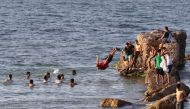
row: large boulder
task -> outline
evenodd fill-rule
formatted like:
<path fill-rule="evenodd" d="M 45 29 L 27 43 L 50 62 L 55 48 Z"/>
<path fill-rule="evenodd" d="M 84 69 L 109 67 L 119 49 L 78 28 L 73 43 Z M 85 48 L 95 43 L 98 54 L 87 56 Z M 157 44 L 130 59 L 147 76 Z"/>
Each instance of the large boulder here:
<path fill-rule="evenodd" d="M 171 94 L 159 100 L 158 100 L 152 104 L 147 107 L 146 109 L 175 109 L 176 107 L 176 94 L 174 93 L 172 94 Z"/>
<path fill-rule="evenodd" d="M 148 96 L 144 99 L 144 102 L 148 102 L 146 101 L 150 102 L 153 101 L 158 100 L 168 95 L 176 92 L 176 85 L 179 83 L 175 83 L 171 85 L 169 85 L 159 90 L 157 90 L 151 93 L 152 92 L 148 92 L 152 94 L 148 94 L 150 95 Z M 187 95 L 190 93 L 190 88 L 183 83 L 180 83 L 183 90 L 184 90 Z"/>
<path fill-rule="evenodd" d="M 122 100 L 114 98 L 104 98 L 106 99 L 101 99 L 100 104 L 101 107 L 111 107 L 115 108 L 116 107 L 120 107 L 126 105 L 131 105 L 132 103 Z"/>

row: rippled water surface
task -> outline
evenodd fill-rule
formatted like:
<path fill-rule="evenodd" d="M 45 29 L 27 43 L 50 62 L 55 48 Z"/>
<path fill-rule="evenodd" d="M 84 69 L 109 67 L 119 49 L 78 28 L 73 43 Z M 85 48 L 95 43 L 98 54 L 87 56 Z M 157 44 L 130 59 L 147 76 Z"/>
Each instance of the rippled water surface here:
<path fill-rule="evenodd" d="M 166 25 L 173 29 L 181 29 L 186 30 L 187 34 L 190 34 L 190 0 L 104 0 L 0 0 L 0 80 L 4 80 L 9 72 L 13 73 L 14 84 L 7 86 L 0 84 L 0 108 L 22 108 L 37 109 L 35 108 L 46 109 L 54 108 L 61 109 L 61 108 L 68 109 L 95 109 L 100 108 L 99 105 L 100 98 L 109 97 L 119 98 L 130 101 L 137 104 L 133 106 L 122 108 L 144 108 L 145 106 L 137 102 L 142 98 L 145 87 L 142 79 L 127 79 L 120 77 L 112 67 L 104 71 L 98 71 L 95 67 L 95 56 L 98 55 L 103 58 L 109 51 L 113 47 L 122 47 L 127 40 L 133 41 L 138 33 L 158 28 L 162 28 Z M 60 72 L 64 73 L 66 79 L 62 85 L 57 87 L 53 82 L 57 74 L 52 74 L 51 82 L 47 85 L 42 84 L 42 76 L 44 72 L 48 71 L 52 72 L 54 68 L 59 68 Z M 32 90 L 25 85 L 29 81 L 24 79 L 24 72 L 31 71 L 36 87 Z M 188 74 L 190 66 L 187 64 L 184 71 L 183 80 L 190 86 Z M 78 85 L 71 89 L 68 83 L 70 78 L 75 78 Z M 71 73 L 72 68 L 77 70 L 77 75 L 72 77 Z M 187 37 L 187 48 L 186 52 L 189 53 L 189 37 Z M 116 57 L 114 57 L 113 63 L 118 60 L 118 53 L 116 53 Z M 185 107 L 188 108 L 189 104 Z"/>

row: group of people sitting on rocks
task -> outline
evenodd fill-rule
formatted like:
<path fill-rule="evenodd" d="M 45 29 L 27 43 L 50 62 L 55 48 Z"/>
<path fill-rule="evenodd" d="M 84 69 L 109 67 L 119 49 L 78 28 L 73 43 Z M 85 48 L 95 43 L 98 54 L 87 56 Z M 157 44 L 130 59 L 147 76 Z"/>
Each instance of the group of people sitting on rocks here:
<path fill-rule="evenodd" d="M 30 72 L 26 72 L 26 74 L 25 75 L 27 80 L 29 80 L 28 86 L 30 87 L 28 88 L 33 88 L 35 85 L 33 79 L 31 79 L 31 73 Z M 62 72 L 62 74 L 58 74 L 57 77 L 54 82 L 55 84 L 59 85 L 64 82 L 64 78 L 65 80 L 64 75 Z M 7 80 L 6 78 L 3 82 L 4 85 L 11 85 L 13 83 L 13 79 L 11 78 L 13 78 L 12 74 L 9 74 Z M 43 82 L 44 84 L 48 84 L 49 81 L 50 83 L 50 72 L 48 72 L 44 74 L 43 78 Z M 75 82 L 74 78 L 71 78 L 70 81 L 70 86 L 73 87 L 78 84 Z M 76 73 L 76 72 L 74 69 L 72 74 L 75 75 Z"/>

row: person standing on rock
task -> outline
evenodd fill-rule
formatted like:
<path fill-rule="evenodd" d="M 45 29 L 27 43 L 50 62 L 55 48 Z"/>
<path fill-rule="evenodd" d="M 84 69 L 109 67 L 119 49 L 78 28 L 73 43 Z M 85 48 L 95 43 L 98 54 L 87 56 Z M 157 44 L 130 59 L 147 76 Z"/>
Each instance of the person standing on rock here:
<path fill-rule="evenodd" d="M 182 88 L 181 89 L 181 85 L 179 82 L 176 87 L 176 109 L 183 109 L 184 107 L 184 101 L 186 98 L 186 94 Z"/>
<path fill-rule="evenodd" d="M 135 66 L 133 67 L 137 68 L 137 60 L 140 55 L 142 52 L 142 47 L 139 43 L 138 40 L 135 40 L 135 44 L 134 55 L 131 67 Z M 142 62 L 142 58 L 141 56 L 141 60 Z"/>
<path fill-rule="evenodd" d="M 169 84 L 170 82 L 170 77 L 173 66 L 173 64 L 170 52 L 168 51 L 166 47 L 164 47 L 162 48 L 165 58 L 166 58 L 166 62 L 167 68 L 168 70 L 166 74 L 167 74 L 167 78 Z"/>
<path fill-rule="evenodd" d="M 166 57 L 163 51 L 162 52 L 161 59 L 163 60 L 161 61 L 160 66 L 164 72 L 165 73 L 166 73 L 170 70 L 168 70 Z"/>
<path fill-rule="evenodd" d="M 145 80 L 145 84 L 147 85 L 151 84 L 150 72 L 151 73 L 152 72 L 151 67 L 150 63 L 149 65 L 148 63 L 148 67 L 145 72 L 146 73 Z"/>
<path fill-rule="evenodd" d="M 130 70 L 133 65 L 133 58 L 135 50 L 134 44 L 133 46 L 131 43 L 132 42 L 127 42 L 125 48 L 124 49 L 125 53 L 125 57 L 129 64 L 128 63 L 129 69 Z"/>
<path fill-rule="evenodd" d="M 161 51 L 160 48 L 157 52 L 157 56 L 156 54 L 154 61 L 155 60 L 156 76 L 156 83 L 159 84 L 159 78 L 160 74 L 162 78 L 161 80 L 163 85 L 164 81 L 164 74 L 163 70 L 160 65 L 162 61 L 161 55 Z"/>
<path fill-rule="evenodd" d="M 116 51 L 116 48 L 113 48 L 110 52 L 108 56 L 101 61 L 100 61 L 98 56 L 96 56 L 96 67 L 101 70 L 106 70 L 104 69 L 108 68 L 110 62 L 111 62 L 114 55 Z"/>
<path fill-rule="evenodd" d="M 171 30 L 170 32 L 167 26 L 165 26 L 164 30 L 165 32 L 161 38 L 162 39 L 162 43 L 171 43 L 173 35 L 172 37 L 172 35 Z"/>

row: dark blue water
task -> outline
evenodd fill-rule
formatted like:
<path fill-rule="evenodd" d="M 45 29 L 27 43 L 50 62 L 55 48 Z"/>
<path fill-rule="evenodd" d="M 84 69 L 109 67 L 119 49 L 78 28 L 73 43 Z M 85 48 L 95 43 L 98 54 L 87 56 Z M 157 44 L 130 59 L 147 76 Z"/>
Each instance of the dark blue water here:
<path fill-rule="evenodd" d="M 103 0 L 0 0 L 0 79 L 3 80 L 10 72 L 13 74 L 14 84 L 10 86 L 5 86 L 0 83 L 0 104 L 1 108 L 29 108 L 33 109 L 38 108 L 44 109 L 48 108 L 81 109 L 98 108 L 100 98 L 109 97 L 121 98 L 135 103 L 142 98 L 145 87 L 141 79 L 137 80 L 137 79 L 128 80 L 118 76 L 115 70 L 111 67 L 104 71 L 98 71 L 95 67 L 95 56 L 98 55 L 103 58 L 109 51 L 113 47 L 122 47 L 127 40 L 134 41 L 138 33 L 158 28 L 162 28 L 166 25 L 173 29 L 185 29 L 188 35 L 190 34 L 190 1 L 188 0 Z M 66 78 L 62 86 L 58 86 L 53 83 L 46 85 L 42 85 L 42 76 L 44 72 L 49 71 L 53 72 L 53 68 L 58 68 L 65 74 Z M 24 72 L 31 71 L 36 87 L 31 91 L 26 85 L 28 81 L 24 79 Z M 75 88 L 70 88 L 68 84 L 69 79 L 73 77 L 79 83 Z M 72 68 L 77 70 L 77 76 L 72 76 L 71 73 Z M 187 39 L 187 53 L 189 53 L 189 36 Z M 137 105 L 127 108 L 145 108 L 142 106 Z M 113 63 L 119 59 L 117 53 Z M 56 75 L 52 73 L 52 83 Z M 188 83 L 189 77 L 183 80 Z M 189 69 L 190 67 L 186 65 L 186 69 Z M 187 72 L 190 70 L 185 70 L 183 71 Z"/>

